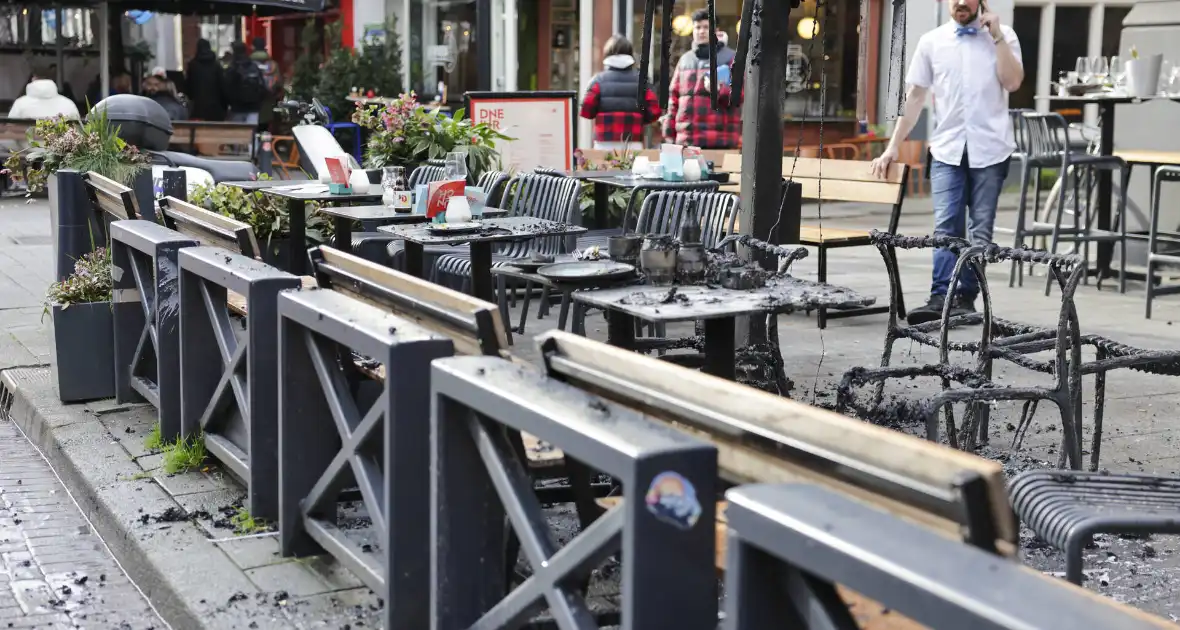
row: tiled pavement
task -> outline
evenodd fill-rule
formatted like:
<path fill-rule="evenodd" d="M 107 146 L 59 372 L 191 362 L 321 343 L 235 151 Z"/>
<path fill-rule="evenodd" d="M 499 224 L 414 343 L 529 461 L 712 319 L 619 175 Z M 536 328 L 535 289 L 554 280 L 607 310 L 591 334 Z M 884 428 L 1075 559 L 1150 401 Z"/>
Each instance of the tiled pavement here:
<path fill-rule="evenodd" d="M 48 464 L 11 421 L 0 416 L 0 597 L 0 628 L 95 628 L 146 629 L 166 627 L 104 546 Z"/>

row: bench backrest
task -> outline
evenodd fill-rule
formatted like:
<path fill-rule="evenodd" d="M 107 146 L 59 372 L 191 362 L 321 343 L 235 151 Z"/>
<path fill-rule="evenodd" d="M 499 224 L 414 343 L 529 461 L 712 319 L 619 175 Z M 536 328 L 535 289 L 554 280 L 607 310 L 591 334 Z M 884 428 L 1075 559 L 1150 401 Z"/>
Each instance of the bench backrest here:
<path fill-rule="evenodd" d="M 930 442 L 665 362 L 558 331 L 550 331 L 537 338 L 551 376 L 641 411 L 718 445 L 720 474 L 732 483 L 782 483 L 802 480 L 832 488 L 940 532 L 1007 555 L 1017 551 L 1017 526 L 1007 498 L 1001 464 Z"/>
<path fill-rule="evenodd" d="M 325 246 L 310 250 L 317 284 L 322 289 L 335 291 L 395 313 L 452 339 L 457 354 L 500 356 L 508 347 L 507 336 L 498 309 L 495 305 Z"/>
<path fill-rule="evenodd" d="M 164 218 L 166 226 L 193 238 L 204 244 L 218 247 L 253 258 L 261 256 L 261 249 L 251 226 L 243 222 L 210 211 L 173 197 L 166 197 L 158 201 L 160 213 Z"/>
<path fill-rule="evenodd" d="M 888 204 L 899 207 L 904 198 L 909 170 L 907 165 L 895 162 L 883 180 L 873 176 L 869 161 L 810 158 L 783 157 L 782 162 L 782 177 L 801 184 L 803 198 L 819 200 L 826 202 L 855 202 Z M 726 153 L 720 170 L 732 173 L 742 173 L 742 155 L 737 153 Z"/>
<path fill-rule="evenodd" d="M 195 121 L 172 121 L 173 133 L 169 144 L 184 147 L 191 151 L 196 151 L 198 147 L 209 146 L 215 150 L 215 155 L 220 155 L 222 146 L 238 146 L 251 147 L 258 126 L 247 123 Z"/>
<path fill-rule="evenodd" d="M 132 189 L 93 171 L 89 171 L 83 177 L 91 203 L 94 210 L 100 217 L 104 215 L 108 216 L 113 220 L 132 220 L 139 219 L 140 215 L 134 193 Z"/>
<path fill-rule="evenodd" d="M 28 140 L 28 132 L 35 127 L 36 120 L 32 119 L 24 119 L 0 117 L 0 142 L 14 142 L 24 145 Z"/>

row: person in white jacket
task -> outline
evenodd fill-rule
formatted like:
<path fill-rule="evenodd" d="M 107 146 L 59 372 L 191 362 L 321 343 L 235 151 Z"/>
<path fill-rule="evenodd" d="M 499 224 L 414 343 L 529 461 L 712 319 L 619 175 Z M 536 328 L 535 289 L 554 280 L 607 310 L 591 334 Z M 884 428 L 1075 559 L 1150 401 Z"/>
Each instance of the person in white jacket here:
<path fill-rule="evenodd" d="M 38 78 L 34 77 L 26 87 L 25 95 L 15 100 L 8 113 L 8 118 L 23 119 L 46 119 L 58 116 L 63 116 L 69 119 L 78 120 L 80 116 L 77 106 L 73 101 L 59 94 L 57 86 L 53 80 Z"/>

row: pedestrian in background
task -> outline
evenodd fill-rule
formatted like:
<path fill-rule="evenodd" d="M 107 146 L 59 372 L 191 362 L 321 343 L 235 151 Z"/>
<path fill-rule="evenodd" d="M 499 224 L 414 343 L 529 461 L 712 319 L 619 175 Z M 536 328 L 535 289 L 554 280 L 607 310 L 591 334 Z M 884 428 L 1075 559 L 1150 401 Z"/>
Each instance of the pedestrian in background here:
<path fill-rule="evenodd" d="M 982 0 L 949 0 L 951 21 L 921 36 L 905 81 L 909 85 L 903 113 L 883 155 L 872 162 L 872 171 L 882 178 L 897 158 L 899 144 L 908 136 L 920 116 L 928 94 L 934 93 L 935 126 L 929 142 L 931 191 L 934 203 L 934 234 L 940 236 L 967 237 L 975 247 L 991 244 L 1000 190 L 1007 175 L 1010 157 L 1016 147 L 1008 111 L 1008 94 L 1019 89 L 1024 77 L 1019 40 L 1012 28 L 1000 24 L 998 15 L 988 12 Z M 951 316 L 976 312 L 974 303 L 979 291 L 978 280 L 970 268 L 964 268 L 959 286 L 950 288 L 950 279 L 957 261 L 957 253 L 942 248 L 934 252 L 931 291 L 928 302 L 906 314 L 911 325 L 940 319 L 947 299 L 951 299 Z"/>
<path fill-rule="evenodd" d="M 709 149 L 732 149 L 740 146 L 741 136 L 740 106 L 741 94 L 734 98 L 731 93 L 729 77 L 736 52 L 724 44 L 724 34 L 719 32 L 716 55 L 719 72 L 719 86 L 711 86 L 709 76 L 709 48 L 712 42 L 707 9 L 694 12 L 693 49 L 685 53 L 678 62 L 671 79 L 667 114 L 664 118 L 663 134 L 667 142 Z M 713 110 L 710 93 L 717 88 L 718 110 Z"/>
<path fill-rule="evenodd" d="M 594 77 L 587 88 L 582 101 L 580 116 L 594 121 L 594 148 L 610 150 L 643 150 L 644 127 L 660 119 L 660 109 L 657 97 L 650 88 L 645 91 L 643 104 L 638 97 L 640 78 L 630 40 L 621 34 L 616 34 L 607 41 L 603 49 L 605 70 Z"/>

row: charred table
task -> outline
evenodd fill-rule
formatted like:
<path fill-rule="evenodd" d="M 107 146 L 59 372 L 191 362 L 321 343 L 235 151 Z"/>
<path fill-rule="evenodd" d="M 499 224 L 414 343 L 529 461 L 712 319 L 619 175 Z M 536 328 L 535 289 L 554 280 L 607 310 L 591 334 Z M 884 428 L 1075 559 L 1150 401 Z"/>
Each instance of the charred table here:
<path fill-rule="evenodd" d="M 365 231 L 374 231 L 380 225 L 424 224 L 429 221 L 425 214 L 401 212 L 397 212 L 393 208 L 382 205 L 361 205 L 357 206 L 326 206 L 321 209 L 322 213 L 333 217 L 335 230 L 334 229 L 333 248 L 351 253 L 353 224 L 358 222 L 365 226 Z M 489 208 L 484 210 L 483 215 L 487 219 L 507 216 L 507 210 Z"/>
<path fill-rule="evenodd" d="M 582 291 L 573 294 L 573 301 L 606 311 L 608 322 L 608 344 L 634 350 L 645 350 L 650 340 L 636 340 L 634 332 L 636 319 L 654 323 L 666 323 L 704 320 L 703 354 L 704 358 L 703 372 L 731 380 L 736 376 L 735 321 L 740 315 L 775 314 L 816 307 L 841 308 L 872 305 L 876 299 L 842 287 L 812 282 L 788 276 L 772 277 L 765 286 L 748 290 L 728 289 L 713 285 L 659 286 L 626 287 L 602 290 Z"/>
<path fill-rule="evenodd" d="M 425 277 L 423 266 L 423 250 L 426 245 L 458 245 L 469 244 L 472 268 L 472 285 L 474 297 L 494 303 L 494 295 L 491 272 L 493 243 L 524 241 L 542 237 L 566 236 L 585 232 L 586 228 L 569 224 L 530 217 L 518 216 L 481 221 L 482 227 L 478 232 L 451 234 L 433 232 L 430 224 L 381 226 L 378 230 L 405 239 L 406 263 L 406 273 L 421 278 Z"/>

